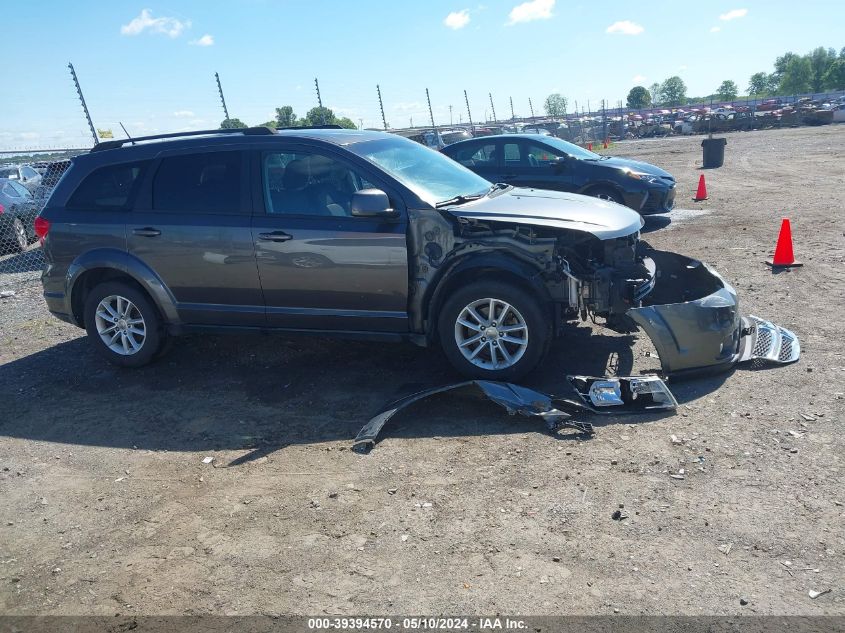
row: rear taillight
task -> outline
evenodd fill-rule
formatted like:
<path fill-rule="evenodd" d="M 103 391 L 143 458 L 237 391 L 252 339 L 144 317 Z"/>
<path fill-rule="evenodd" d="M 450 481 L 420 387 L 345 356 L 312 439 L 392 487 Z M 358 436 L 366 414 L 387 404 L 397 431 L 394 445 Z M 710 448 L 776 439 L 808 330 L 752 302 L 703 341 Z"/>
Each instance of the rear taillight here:
<path fill-rule="evenodd" d="M 5 208 L 1 203 L 0 205 L 0 214 L 3 214 L 5 210 Z"/>
<path fill-rule="evenodd" d="M 48 234 L 51 224 L 49 221 L 40 216 L 35 218 L 34 225 L 34 230 L 43 245 L 44 240 Z"/>

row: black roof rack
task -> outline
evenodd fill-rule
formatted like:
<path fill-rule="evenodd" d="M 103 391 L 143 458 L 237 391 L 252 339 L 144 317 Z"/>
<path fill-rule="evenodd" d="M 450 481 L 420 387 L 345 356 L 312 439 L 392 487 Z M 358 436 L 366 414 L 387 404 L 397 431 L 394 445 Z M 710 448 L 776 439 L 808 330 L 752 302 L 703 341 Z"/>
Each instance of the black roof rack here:
<path fill-rule="evenodd" d="M 340 125 L 334 124 L 327 124 L 323 125 L 318 125 L 298 126 L 280 127 L 276 128 L 277 131 L 282 130 L 297 130 L 320 129 L 344 129 Z"/>
<path fill-rule="evenodd" d="M 226 128 L 210 130 L 192 131 L 161 134 L 106 141 L 95 145 L 90 151 L 100 151 L 118 148 L 130 143 L 163 139 L 222 134 L 265 135 L 273 135 L 276 130 L 262 126 L 243 128 Z M 277 128 L 279 130 L 337 129 L 342 129 L 340 125 L 332 124 L 330 125 L 318 125 Z"/>
<path fill-rule="evenodd" d="M 186 137 L 219 134 L 230 134 L 237 133 L 247 135 L 273 135 L 275 131 L 268 127 L 258 126 L 260 127 L 238 128 L 227 128 L 211 130 L 193 131 L 170 133 L 114 140 L 102 142 L 94 146 L 90 151 L 101 151 L 110 149 L 119 148 L 128 143 L 133 143 L 141 141 L 146 141 L 162 139 Z"/>

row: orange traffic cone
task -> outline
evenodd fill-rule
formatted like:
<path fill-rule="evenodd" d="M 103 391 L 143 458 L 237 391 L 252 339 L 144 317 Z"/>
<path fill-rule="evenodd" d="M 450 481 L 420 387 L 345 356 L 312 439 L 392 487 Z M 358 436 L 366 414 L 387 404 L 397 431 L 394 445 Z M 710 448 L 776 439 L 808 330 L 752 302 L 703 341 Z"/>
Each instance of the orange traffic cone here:
<path fill-rule="evenodd" d="M 608 139 L 605 139 L 604 142 L 603 147 L 604 149 L 608 149 L 608 145 L 609 145 Z"/>
<path fill-rule="evenodd" d="M 592 151 L 593 147 L 592 146 L 592 142 L 588 142 L 587 145 L 587 147 L 588 151 Z"/>
<path fill-rule="evenodd" d="M 773 258 L 765 262 L 774 268 L 802 266 L 803 264 L 794 259 L 790 222 L 788 218 L 783 218 Z"/>
<path fill-rule="evenodd" d="M 696 195 L 695 196 L 694 201 L 702 201 L 708 198 L 706 187 L 704 174 L 701 174 L 700 177 Z"/>

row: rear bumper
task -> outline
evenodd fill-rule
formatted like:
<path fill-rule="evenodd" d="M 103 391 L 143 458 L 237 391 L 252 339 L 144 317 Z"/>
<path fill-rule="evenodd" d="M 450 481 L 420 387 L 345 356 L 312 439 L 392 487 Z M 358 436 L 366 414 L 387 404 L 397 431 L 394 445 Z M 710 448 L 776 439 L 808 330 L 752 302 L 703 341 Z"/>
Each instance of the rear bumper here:
<path fill-rule="evenodd" d="M 741 317 L 736 292 L 717 272 L 704 263 L 673 253 L 651 250 L 646 255 L 656 263 L 657 275 L 653 290 L 645 299 L 642 306 L 630 309 L 626 312 L 651 339 L 659 355 L 663 374 L 668 378 L 729 370 L 736 362 L 758 359 L 781 363 L 795 362 L 800 354 L 800 346 L 794 334 L 755 317 Z"/>

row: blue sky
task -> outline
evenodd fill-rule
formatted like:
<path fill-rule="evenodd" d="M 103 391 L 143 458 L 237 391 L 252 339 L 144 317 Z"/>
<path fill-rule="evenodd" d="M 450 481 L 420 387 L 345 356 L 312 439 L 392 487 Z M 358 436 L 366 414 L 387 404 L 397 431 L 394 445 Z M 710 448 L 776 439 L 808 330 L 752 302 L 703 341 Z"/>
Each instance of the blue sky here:
<path fill-rule="evenodd" d="M 474 121 L 491 115 L 488 93 L 492 93 L 498 118 L 510 116 L 510 96 L 517 116 L 529 115 L 529 97 L 538 113 L 547 94 L 561 92 L 573 106 L 623 100 L 633 84 L 647 85 L 678 73 L 692 95 L 712 93 L 723 79 L 734 79 L 743 90 L 752 72 L 771 69 L 775 57 L 789 49 L 802 54 L 817 46 L 844 47 L 845 1 L 821 0 L 797 3 L 793 0 L 709 0 L 705 2 L 593 2 L 558 0 L 392 0 L 247 0 L 219 2 L 208 0 L 42 0 L 3 9 L 3 40 L 9 70 L 0 99 L 0 149 L 91 145 L 66 64 L 73 61 L 96 126 L 118 131 L 121 120 L 133 135 L 217 126 L 223 118 L 213 74 L 219 71 L 230 114 L 252 125 L 270 119 L 276 106 L 289 104 L 301 115 L 316 104 L 314 78 L 318 76 L 324 104 L 368 127 L 381 125 L 375 84 L 381 85 L 388 123 L 397 127 L 429 122 L 424 89 L 429 88 L 437 124 L 453 122 L 467 121 L 463 90 L 468 91 Z"/>

